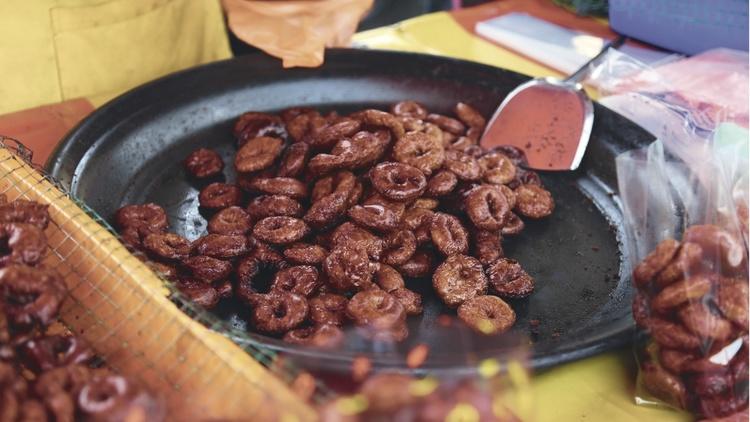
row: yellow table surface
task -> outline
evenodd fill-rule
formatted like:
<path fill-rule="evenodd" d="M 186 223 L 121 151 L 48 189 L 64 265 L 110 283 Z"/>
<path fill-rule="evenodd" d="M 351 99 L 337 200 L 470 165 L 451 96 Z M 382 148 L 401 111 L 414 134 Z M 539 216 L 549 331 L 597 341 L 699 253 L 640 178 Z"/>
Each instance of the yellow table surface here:
<path fill-rule="evenodd" d="M 541 421 L 662 421 L 688 421 L 693 419 L 689 414 L 668 409 L 636 406 L 634 402 L 634 385 L 636 370 L 632 349 L 627 348 L 564 365 L 535 374 L 532 386 L 536 420 Z M 354 43 L 368 48 L 419 52 L 470 60 L 505 68 L 532 76 L 546 76 L 559 75 L 555 71 L 528 60 L 512 52 L 471 34 L 455 22 L 448 13 L 441 12 L 427 15 L 402 22 L 396 25 L 358 33 L 354 38 Z"/>

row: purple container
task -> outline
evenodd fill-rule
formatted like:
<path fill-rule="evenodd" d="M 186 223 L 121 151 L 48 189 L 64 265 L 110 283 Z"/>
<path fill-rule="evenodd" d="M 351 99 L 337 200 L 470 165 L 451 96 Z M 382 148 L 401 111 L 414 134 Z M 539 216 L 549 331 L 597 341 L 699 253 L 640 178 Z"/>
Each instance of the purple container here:
<path fill-rule="evenodd" d="M 670 50 L 689 55 L 696 54 L 712 48 L 723 47 L 748 51 L 748 0 L 609 0 L 609 23 L 611 28 L 618 33 Z"/>

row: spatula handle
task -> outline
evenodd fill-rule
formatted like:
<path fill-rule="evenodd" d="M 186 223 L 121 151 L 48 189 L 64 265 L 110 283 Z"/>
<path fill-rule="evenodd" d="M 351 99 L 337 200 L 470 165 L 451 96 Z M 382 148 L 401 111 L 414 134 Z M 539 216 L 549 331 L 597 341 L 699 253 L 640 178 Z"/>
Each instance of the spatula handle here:
<path fill-rule="evenodd" d="M 611 48 L 617 49 L 619 47 L 626 41 L 627 37 L 621 35 L 604 45 L 604 46 L 599 53 L 588 61 L 566 79 L 565 82 L 577 83 L 583 80 L 588 75 L 591 64 L 597 64 L 600 59 L 606 55 L 607 51 Z"/>

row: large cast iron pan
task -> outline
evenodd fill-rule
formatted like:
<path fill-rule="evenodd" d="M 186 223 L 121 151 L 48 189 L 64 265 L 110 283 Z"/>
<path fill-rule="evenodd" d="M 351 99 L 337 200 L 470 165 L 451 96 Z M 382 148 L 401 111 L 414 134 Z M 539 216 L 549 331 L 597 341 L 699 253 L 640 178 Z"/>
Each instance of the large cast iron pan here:
<path fill-rule="evenodd" d="M 174 230 L 192 239 L 204 232 L 206 221 L 197 208 L 197 189 L 186 177 L 179 161 L 195 148 L 206 146 L 219 150 L 228 162 L 235 148 L 229 127 L 238 115 L 247 110 L 271 111 L 301 105 L 344 112 L 367 107 L 383 107 L 404 99 L 415 99 L 435 111 L 448 113 L 457 101 L 466 101 L 488 116 L 508 92 L 528 78 L 509 71 L 469 62 L 424 55 L 358 50 L 330 50 L 321 68 L 283 70 L 277 60 L 261 55 L 241 57 L 176 73 L 131 91 L 97 110 L 66 137 L 46 164 L 49 172 L 104 218 L 111 218 L 115 210 L 128 203 L 156 202 L 167 208 Z M 537 280 L 537 290 L 530 298 L 512 303 L 519 317 L 513 330 L 518 336 L 480 337 L 459 328 L 441 329 L 435 321 L 442 308 L 437 300 L 428 298 L 425 315 L 411 320 L 411 339 L 400 346 L 372 345 L 353 336 L 344 347 L 334 353 L 298 349 L 268 337 L 249 335 L 237 341 L 258 342 L 305 360 L 307 365 L 348 367 L 356 354 L 373 352 L 376 365 L 403 365 L 403 352 L 418 342 L 429 344 L 431 352 L 427 367 L 457 368 L 487 356 L 496 356 L 525 343 L 529 347 L 531 366 L 539 368 L 584 357 L 622 345 L 632 338 L 628 260 L 621 230 L 621 213 L 615 196 L 614 155 L 652 140 L 646 132 L 613 112 L 596 104 L 593 133 L 586 158 L 577 172 L 543 174 L 543 181 L 556 197 L 557 209 L 550 219 L 531 223 L 520 237 L 506 243 L 506 254 L 518 259 Z M 245 329 L 243 307 L 225 302 L 216 313 L 237 328 Z M 225 175 L 232 178 L 231 164 Z"/>

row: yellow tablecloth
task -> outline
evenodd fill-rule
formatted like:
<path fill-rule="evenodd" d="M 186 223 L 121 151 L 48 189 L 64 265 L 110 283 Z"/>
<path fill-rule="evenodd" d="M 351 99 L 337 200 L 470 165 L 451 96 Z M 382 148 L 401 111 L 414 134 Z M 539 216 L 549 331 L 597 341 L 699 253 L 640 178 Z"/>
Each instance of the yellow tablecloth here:
<path fill-rule="evenodd" d="M 668 409 L 636 406 L 633 399 L 636 368 L 631 348 L 625 349 L 557 367 L 535 375 L 532 386 L 537 420 L 541 422 L 566 421 L 605 421 L 609 422 L 630 421 L 688 421 L 693 419 L 689 414 Z M 358 33 L 354 38 L 354 43 L 368 48 L 420 52 L 470 60 L 505 68 L 533 76 L 554 76 L 556 72 L 469 33 L 447 13 L 434 13 L 400 23 L 396 25 Z"/>

